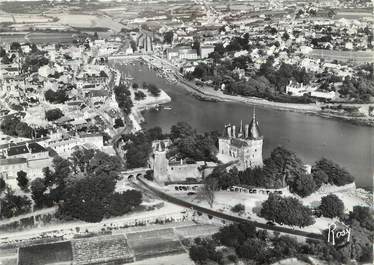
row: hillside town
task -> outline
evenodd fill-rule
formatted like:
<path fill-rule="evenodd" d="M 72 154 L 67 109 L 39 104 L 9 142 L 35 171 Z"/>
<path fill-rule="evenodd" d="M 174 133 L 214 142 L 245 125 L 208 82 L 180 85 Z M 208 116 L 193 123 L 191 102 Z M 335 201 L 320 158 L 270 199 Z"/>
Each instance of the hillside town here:
<path fill-rule="evenodd" d="M 374 51 L 372 2 L 363 0 L 309 1 L 77 1 L 3 1 L 0 6 L 0 265 L 83 264 L 187 264 L 372 264 L 374 232 L 372 182 L 374 106 Z"/>

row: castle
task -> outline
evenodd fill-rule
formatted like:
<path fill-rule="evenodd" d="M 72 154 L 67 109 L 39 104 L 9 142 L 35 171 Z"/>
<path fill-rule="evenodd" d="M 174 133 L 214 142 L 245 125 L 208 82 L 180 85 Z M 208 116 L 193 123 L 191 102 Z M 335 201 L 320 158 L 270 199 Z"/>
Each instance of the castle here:
<path fill-rule="evenodd" d="M 241 171 L 247 168 L 261 167 L 263 166 L 262 151 L 263 141 L 263 137 L 260 132 L 257 120 L 256 119 L 255 109 L 253 112 L 253 117 L 251 123 L 247 124 L 243 127 L 242 121 L 239 128 L 237 132 L 236 126 L 231 124 L 225 125 L 225 128 L 223 137 L 219 138 L 219 157 L 226 157 L 226 160 L 237 160 L 236 168 Z"/>
<path fill-rule="evenodd" d="M 149 160 L 149 166 L 153 171 L 155 181 L 163 185 L 167 183 L 179 183 L 184 182 L 188 179 L 198 181 L 202 179 L 206 175 L 210 174 L 217 163 L 201 161 L 197 161 L 194 163 L 187 163 L 183 160 L 175 161 L 177 160 L 169 160 L 167 157 L 168 148 L 171 144 L 171 140 L 167 139 L 165 140 L 159 140 L 153 141 L 152 146 L 153 151 L 151 156 Z"/>

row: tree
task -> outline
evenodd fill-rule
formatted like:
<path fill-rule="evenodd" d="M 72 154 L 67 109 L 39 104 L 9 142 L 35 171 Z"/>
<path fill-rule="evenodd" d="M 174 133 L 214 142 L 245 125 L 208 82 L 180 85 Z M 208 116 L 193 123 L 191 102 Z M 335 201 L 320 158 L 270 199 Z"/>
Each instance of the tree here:
<path fill-rule="evenodd" d="M 329 178 L 327 174 L 324 171 L 314 167 L 312 169 L 312 174 L 314 181 L 316 185 L 316 189 L 320 188 L 322 185 L 323 184 L 328 183 Z"/>
<path fill-rule="evenodd" d="M 273 240 L 273 249 L 271 249 L 271 253 L 270 255 L 277 260 L 286 258 L 291 257 L 295 257 L 299 252 L 300 254 L 300 243 L 294 238 L 287 236 L 283 235 L 278 237 Z"/>
<path fill-rule="evenodd" d="M 137 91 L 133 94 L 135 95 L 135 100 L 141 100 L 147 97 L 146 96 L 142 91 Z"/>
<path fill-rule="evenodd" d="M 309 196 L 311 194 L 315 191 L 316 191 L 317 187 L 314 180 L 312 175 L 308 174 L 304 174 L 306 175 L 298 176 L 296 179 L 294 184 L 293 191 L 300 196 L 303 197 Z"/>
<path fill-rule="evenodd" d="M 17 172 L 17 178 L 18 186 L 19 186 L 21 190 L 26 191 L 28 191 L 29 181 L 29 179 L 27 177 L 27 173 L 21 170 Z"/>
<path fill-rule="evenodd" d="M 113 156 L 109 155 L 106 153 L 97 150 L 95 154 L 89 162 L 89 164 L 87 170 L 88 175 L 95 176 L 106 176 L 107 178 L 111 177 L 115 179 L 118 177 L 118 173 L 122 168 L 121 162 L 117 156 Z"/>
<path fill-rule="evenodd" d="M 114 91 L 115 97 L 116 100 L 118 105 L 126 115 L 129 115 L 131 113 L 131 109 L 133 106 L 133 104 L 131 100 L 131 93 L 125 85 L 121 84 L 118 86 L 114 87 Z"/>
<path fill-rule="evenodd" d="M 208 258 L 208 251 L 205 247 L 201 246 L 195 246 L 195 245 L 191 247 L 189 251 L 189 255 L 191 259 L 192 260 L 198 264 L 203 264 Z"/>
<path fill-rule="evenodd" d="M 45 112 L 45 116 L 48 121 L 54 121 L 64 116 L 63 112 L 58 108 L 54 109 L 52 109 Z"/>
<path fill-rule="evenodd" d="M 10 50 L 15 51 L 21 51 L 21 47 L 20 43 L 16 42 L 12 42 L 10 46 Z"/>
<path fill-rule="evenodd" d="M 211 209 L 213 206 L 213 205 L 215 198 L 215 192 L 218 188 L 218 183 L 217 179 L 207 177 L 204 181 L 204 185 L 201 191 L 201 195 L 206 199 Z"/>
<path fill-rule="evenodd" d="M 352 223 L 354 219 L 355 220 L 361 224 L 359 225 L 370 231 L 374 231 L 374 216 L 373 211 L 370 207 L 358 206 L 354 206 L 352 211 L 349 214 L 349 222 Z"/>
<path fill-rule="evenodd" d="M 240 204 L 237 204 L 231 208 L 231 211 L 237 213 L 241 213 L 245 211 L 245 207 L 244 205 L 239 203 Z"/>
<path fill-rule="evenodd" d="M 148 90 L 153 96 L 158 97 L 160 95 L 161 91 L 157 86 L 153 84 L 149 84 L 147 88 Z"/>
<path fill-rule="evenodd" d="M 303 205 L 298 199 L 291 197 L 282 197 L 276 194 L 271 193 L 266 201 L 262 203 L 262 208 L 260 212 L 260 216 L 268 220 L 278 222 L 276 223 L 302 227 L 308 226 L 314 223 L 314 219 L 312 217 L 312 211 L 308 208 Z"/>
<path fill-rule="evenodd" d="M 132 86 L 133 89 L 138 89 L 139 87 L 138 83 L 133 83 Z"/>
<path fill-rule="evenodd" d="M 115 123 L 113 127 L 116 129 L 122 127 L 124 127 L 124 124 L 122 119 L 120 118 L 116 118 L 115 121 Z"/>
<path fill-rule="evenodd" d="M 164 33 L 164 41 L 165 43 L 172 44 L 173 40 L 174 34 L 172 31 L 168 31 Z"/>
<path fill-rule="evenodd" d="M 62 104 L 66 102 L 69 98 L 66 91 L 63 89 L 58 89 L 55 93 L 53 90 L 49 89 L 44 94 L 46 100 L 52 103 L 57 104 Z"/>
<path fill-rule="evenodd" d="M 1 176 L 0 181 L 0 195 L 4 192 L 6 188 L 6 182 L 5 181 Z"/>
<path fill-rule="evenodd" d="M 255 238 L 251 238 L 244 242 L 244 244 L 240 245 L 236 248 L 236 251 L 237 255 L 241 258 L 248 259 L 252 259 L 258 261 L 262 261 L 264 258 L 265 251 L 267 247 L 265 242 L 259 239 Z"/>
<path fill-rule="evenodd" d="M 110 195 L 108 201 L 108 213 L 112 216 L 120 216 L 132 210 L 133 208 L 139 206 L 142 201 L 142 196 L 141 192 L 134 190 L 127 190 L 127 191 L 120 193 L 117 192 Z"/>
<path fill-rule="evenodd" d="M 193 136 L 195 132 L 194 131 L 193 129 L 188 123 L 184 122 L 178 122 L 177 124 L 172 126 L 170 132 L 170 137 L 172 141 L 173 141 L 178 138 L 185 138 L 188 136 Z"/>
<path fill-rule="evenodd" d="M 236 247 L 242 244 L 247 240 L 247 239 L 256 237 L 256 229 L 254 225 L 250 223 L 242 223 L 238 224 L 234 224 L 226 226 L 220 228 L 219 232 L 213 235 L 213 238 L 217 241 L 226 246 L 232 247 Z"/>
<path fill-rule="evenodd" d="M 339 198 L 339 197 L 333 194 L 328 195 L 321 198 L 321 203 L 319 207 L 321 211 L 323 216 L 330 218 L 339 217 L 343 216 L 344 212 L 344 204 Z"/>
<path fill-rule="evenodd" d="M 27 196 L 21 196 L 15 195 L 13 191 L 9 188 L 5 191 L 5 195 L 2 199 L 1 203 L 1 207 L 0 218 L 10 218 L 19 215 L 24 214 L 29 212 L 31 208 L 31 202 L 28 198 Z"/>
<path fill-rule="evenodd" d="M 78 172 L 87 173 L 90 161 L 94 156 L 95 155 L 95 151 L 96 150 L 92 149 L 79 148 L 78 150 L 74 151 L 71 155 L 70 159 L 72 162 L 73 170 L 76 174 Z"/>
<path fill-rule="evenodd" d="M 324 172 L 328 177 L 328 182 L 331 184 L 338 185 L 336 186 L 341 186 L 354 182 L 354 178 L 349 172 L 342 168 L 337 164 L 332 161 L 325 158 L 320 159 L 322 160 L 317 161 L 313 167 L 313 171 L 320 170 Z"/>
<path fill-rule="evenodd" d="M 115 186 L 115 180 L 105 177 L 84 177 L 73 184 L 72 186 L 65 189 L 65 194 L 63 203 L 59 207 L 59 214 L 64 217 L 76 218 L 88 222 L 100 222 L 103 218 L 105 214 L 105 208 L 103 202 L 114 190 Z"/>
<path fill-rule="evenodd" d="M 271 153 L 270 157 L 264 161 L 263 173 L 266 181 L 266 187 L 273 188 L 278 188 L 283 186 L 287 184 L 291 187 L 295 187 L 295 181 L 304 177 L 306 173 L 304 166 L 304 164 L 298 156 L 294 153 L 282 147 L 276 147 Z"/>
<path fill-rule="evenodd" d="M 44 193 L 47 191 L 47 187 L 45 184 L 44 180 L 41 178 L 35 178 L 31 183 L 31 196 L 35 204 L 36 209 L 37 208 L 41 208 L 43 207 L 51 204 L 47 197 L 48 196 Z"/>
<path fill-rule="evenodd" d="M 31 138 L 32 136 L 32 129 L 27 123 L 23 122 L 19 122 L 16 126 L 15 129 L 16 135 L 20 137 Z"/>

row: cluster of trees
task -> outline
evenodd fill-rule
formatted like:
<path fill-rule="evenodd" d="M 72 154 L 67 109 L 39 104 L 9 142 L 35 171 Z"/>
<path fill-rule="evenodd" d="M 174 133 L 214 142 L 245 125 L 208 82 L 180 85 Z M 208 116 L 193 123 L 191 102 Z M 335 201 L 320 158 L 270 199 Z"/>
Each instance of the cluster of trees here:
<path fill-rule="evenodd" d="M 13 55 L 9 57 L 7 53 L 6 54 L 6 50 L 2 47 L 0 47 L 0 53 L 1 63 L 4 64 L 9 64 L 13 62 L 13 61 L 16 57 L 16 56 L 14 53 Z"/>
<path fill-rule="evenodd" d="M 170 138 L 172 143 L 169 147 L 167 155 L 168 158 L 180 160 L 181 159 L 186 159 L 187 163 L 193 163 L 196 161 L 215 161 L 217 160 L 215 155 L 217 151 L 216 145 L 218 137 L 218 133 L 214 132 L 202 135 L 197 133 L 188 123 L 182 122 L 178 122 L 177 124 L 172 126 L 169 134 L 163 134 L 161 128 L 158 127 L 152 128 L 144 132 L 139 132 L 135 134 L 127 134 L 122 137 L 125 143 L 124 148 L 126 151 L 126 164 L 127 168 L 146 167 L 149 156 L 152 151 L 152 141 Z"/>
<path fill-rule="evenodd" d="M 135 91 L 134 96 L 135 94 L 135 100 L 141 100 L 147 97 L 146 96 L 142 91 Z"/>
<path fill-rule="evenodd" d="M 0 126 L 1 131 L 5 134 L 12 136 L 16 136 L 20 137 L 31 138 L 32 136 L 33 131 L 31 127 L 26 123 L 25 122 L 21 122 L 19 118 L 13 115 L 9 115 L 4 118 Z"/>
<path fill-rule="evenodd" d="M 54 104 L 62 104 L 68 101 L 69 97 L 66 90 L 64 89 L 58 89 L 56 92 L 50 89 L 48 89 L 45 93 L 44 95 L 46 100 Z"/>
<path fill-rule="evenodd" d="M 334 246 L 330 243 L 322 241 L 307 240 L 305 243 L 301 243 L 292 237 L 286 236 L 279 236 L 279 232 L 271 236 L 265 231 L 261 230 L 256 231 L 253 225 L 248 223 L 234 224 L 227 226 L 221 228 L 219 232 L 213 235 L 213 240 L 195 239 L 194 244 L 189 248 L 190 258 L 198 264 L 207 264 L 210 260 L 222 265 L 229 261 L 236 263 L 240 259 L 251 264 L 272 264 L 280 260 L 288 258 L 297 258 L 302 261 L 311 256 L 324 261 L 330 264 L 346 264 L 353 259 L 359 262 L 372 262 L 373 255 L 372 246 L 374 222 L 372 211 L 369 207 L 356 206 L 346 219 L 347 223 L 351 224 L 351 238 L 348 243 L 344 238 L 344 244 L 338 244 Z M 226 255 L 233 252 L 219 250 L 214 252 L 220 244 L 235 250 L 235 254 Z"/>
<path fill-rule="evenodd" d="M 201 63 L 195 67 L 194 71 L 186 74 L 186 78 L 191 79 L 196 78 L 204 80 L 212 80 L 216 89 L 219 89 L 224 83 L 224 93 L 232 95 L 252 96 L 280 102 L 301 103 L 309 103 L 314 101 L 309 96 L 295 97 L 285 94 L 285 89 L 291 80 L 308 85 L 312 77 L 310 73 L 306 72 L 305 68 L 300 68 L 294 65 L 284 63 L 278 68 L 273 67 L 274 57 L 269 57 L 266 63 L 262 64 L 260 70 L 256 72 L 253 70 L 248 70 L 248 66 L 253 63 L 249 55 L 246 55 L 222 61 L 218 64 L 209 65 L 204 63 Z M 243 69 L 247 71 L 253 71 L 249 74 L 247 73 L 247 79 L 239 79 L 239 75 L 232 71 L 236 68 Z"/>
<path fill-rule="evenodd" d="M 0 199 L 1 197 L 0 204 L 0 219 L 6 218 L 10 218 L 19 215 L 24 214 L 30 212 L 32 203 L 30 199 L 26 196 L 22 195 L 16 195 L 15 192 L 8 187 L 6 186 L 5 182 L 1 177 L 0 182 Z"/>
<path fill-rule="evenodd" d="M 118 105 L 125 114 L 128 115 L 131 113 L 131 108 L 133 107 L 133 103 L 131 99 L 131 93 L 129 90 L 124 84 L 120 84 L 119 86 L 114 87 L 114 91 L 115 97 L 116 100 Z"/>
<path fill-rule="evenodd" d="M 61 109 L 57 108 L 56 109 L 52 109 L 48 110 L 45 112 L 45 116 L 48 121 L 54 121 L 59 119 L 60 118 L 64 116 L 63 111 L 62 113 Z"/>
<path fill-rule="evenodd" d="M 49 63 L 49 59 L 44 56 L 45 52 L 44 52 L 37 50 L 34 52 L 32 52 L 28 54 L 25 57 L 25 59 L 22 66 L 23 71 L 33 73 L 38 71 L 40 67 L 48 64 Z"/>
<path fill-rule="evenodd" d="M 219 232 L 213 235 L 213 240 L 208 240 L 197 238 L 189 250 L 190 258 L 198 264 L 206 264 L 210 261 L 216 262 L 219 264 L 226 264 L 230 262 L 238 263 L 239 258 L 249 263 L 247 264 L 271 264 L 282 259 L 292 257 L 298 257 L 302 256 L 301 244 L 293 238 L 286 236 L 279 236 L 277 233 L 275 237 L 270 237 L 267 232 L 262 230 L 256 231 L 256 228 L 252 224 L 246 223 L 240 223 L 222 227 Z M 232 251 L 226 251 L 226 253 L 221 250 L 215 251 L 220 244 L 235 250 L 234 254 L 227 254 Z"/>
<path fill-rule="evenodd" d="M 343 83 L 339 91 L 340 94 L 349 98 L 354 99 L 358 102 L 361 103 L 367 103 L 371 102 L 371 97 L 374 97 L 374 81 L 372 77 L 373 76 L 358 76 L 357 78 L 353 78 L 347 77 L 343 80 Z"/>
<path fill-rule="evenodd" d="M 152 141 L 164 139 L 164 136 L 160 127 L 155 127 L 148 130 L 144 132 L 139 132 L 135 134 L 128 134 L 121 137 L 126 144 L 123 146 L 126 150 L 126 167 L 132 169 L 130 168 L 135 168 L 147 166 L 147 162 L 152 151 Z"/>
<path fill-rule="evenodd" d="M 171 127 L 170 136 L 172 143 L 169 149 L 168 157 L 172 157 L 178 160 L 182 159 L 186 159 L 191 162 L 198 161 L 217 161 L 216 155 L 217 151 L 218 133 L 214 132 L 202 134 L 198 134 L 188 123 L 184 122 L 179 122 Z"/>
<path fill-rule="evenodd" d="M 323 184 L 329 183 L 338 186 L 342 186 L 354 182 L 354 177 L 346 170 L 334 162 L 325 158 L 322 158 L 314 164 L 312 168 L 312 172 L 313 178 L 318 188 Z"/>
<path fill-rule="evenodd" d="M 115 156 L 111 156 L 98 150 L 88 149 L 77 149 L 68 160 L 57 156 L 53 160 L 53 167 L 44 169 L 44 177 L 34 179 L 31 183 L 31 196 L 35 203 L 35 208 L 49 207 L 55 204 L 59 204 L 58 217 L 65 219 L 79 219 L 88 222 L 100 222 L 104 217 L 122 215 L 130 211 L 141 203 L 142 199 L 142 194 L 136 190 L 131 190 L 121 193 L 115 192 L 115 186 L 118 179 L 118 174 L 122 167 L 119 159 Z"/>
<path fill-rule="evenodd" d="M 210 239 L 205 239 L 197 238 L 194 240 L 195 244 L 189 249 L 189 255 L 192 260 L 197 264 L 206 264 L 206 260 L 211 260 L 217 262 L 221 264 L 223 259 L 223 255 L 221 251 L 216 251 L 216 247 L 217 245 L 215 241 Z"/>
<path fill-rule="evenodd" d="M 149 84 L 145 82 L 143 82 L 143 89 L 147 89 L 151 95 L 156 96 L 156 97 L 160 95 L 161 91 L 157 86 L 153 84 Z"/>
<path fill-rule="evenodd" d="M 312 212 L 309 208 L 305 206 L 297 199 L 293 197 L 283 197 L 279 195 L 271 193 L 266 201 L 262 203 L 262 207 L 260 212 L 260 216 L 268 220 L 276 222 L 282 225 L 283 224 L 292 226 L 296 226 L 303 227 L 311 225 L 315 222 L 312 216 Z"/>

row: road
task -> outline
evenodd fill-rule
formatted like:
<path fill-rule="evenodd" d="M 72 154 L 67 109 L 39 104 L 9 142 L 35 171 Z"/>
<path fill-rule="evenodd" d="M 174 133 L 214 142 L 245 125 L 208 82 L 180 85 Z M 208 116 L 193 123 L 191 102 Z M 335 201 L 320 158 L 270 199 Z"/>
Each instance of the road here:
<path fill-rule="evenodd" d="M 322 234 L 311 233 L 299 230 L 292 229 L 278 226 L 273 226 L 246 219 L 240 217 L 234 216 L 219 212 L 199 206 L 172 196 L 161 191 L 155 188 L 148 184 L 141 178 L 137 178 L 142 186 L 147 190 L 156 194 L 157 196 L 166 201 L 172 203 L 200 212 L 225 220 L 239 223 L 240 222 L 245 222 L 253 224 L 257 228 L 269 230 L 288 234 L 296 236 L 300 236 L 307 239 L 318 240 L 322 241 L 323 239 Z"/>

